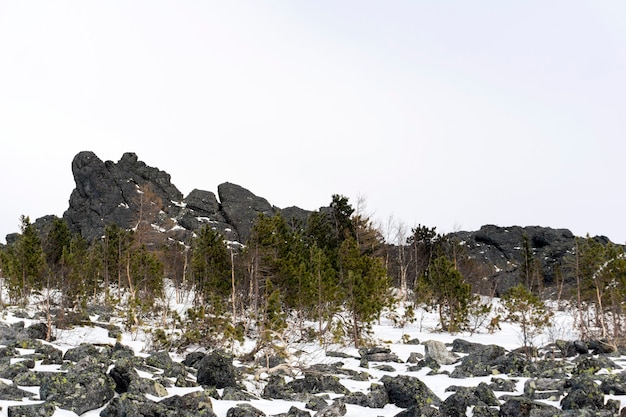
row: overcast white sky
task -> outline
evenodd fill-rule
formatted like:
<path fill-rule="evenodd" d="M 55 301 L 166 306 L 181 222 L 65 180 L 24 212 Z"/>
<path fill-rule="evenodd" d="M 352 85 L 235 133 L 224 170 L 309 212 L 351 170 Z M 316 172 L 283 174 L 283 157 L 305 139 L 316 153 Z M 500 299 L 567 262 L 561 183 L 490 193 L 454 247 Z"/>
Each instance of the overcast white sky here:
<path fill-rule="evenodd" d="M 411 227 L 421 223 L 442 231 L 477 230 L 482 224 L 546 226 L 571 229 L 575 234 L 605 235 L 617 243 L 626 243 L 626 169 L 626 3 L 622 1 L 355 1 L 0 1 L 0 239 L 17 230 L 21 213 L 34 219 L 46 214 L 63 215 L 74 185 L 70 162 L 80 150 L 92 150 L 103 160 L 118 161 L 124 152 L 135 152 L 143 162 L 169 172 L 173 182 L 186 196 L 194 187 L 216 192 L 218 184 L 227 181 L 242 185 L 280 207 L 295 205 L 312 210 L 329 203 L 333 193 L 347 195 L 355 205 L 358 195 L 367 198 L 367 211 L 384 224 L 391 215 Z"/>

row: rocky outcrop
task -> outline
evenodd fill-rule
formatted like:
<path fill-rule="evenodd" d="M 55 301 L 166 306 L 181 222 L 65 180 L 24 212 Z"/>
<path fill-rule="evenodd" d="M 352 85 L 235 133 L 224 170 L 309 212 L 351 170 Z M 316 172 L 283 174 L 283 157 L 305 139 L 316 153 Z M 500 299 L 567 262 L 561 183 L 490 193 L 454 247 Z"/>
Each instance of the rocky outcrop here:
<path fill-rule="evenodd" d="M 63 216 L 72 230 L 81 233 L 86 239 L 91 240 L 102 235 L 105 227 L 109 224 L 115 224 L 125 229 L 134 228 L 138 222 L 142 203 L 141 195 L 149 190 L 162 202 L 159 208 L 173 218 L 174 213 L 172 208 L 177 207 L 172 203 L 182 201 L 182 193 L 171 183 L 169 174 L 147 165 L 139 160 L 134 153 L 125 153 L 117 164 L 110 161 L 103 162 L 93 152 L 83 151 L 76 155 L 72 163 L 72 170 L 76 186 L 70 197 L 68 209 Z"/>
<path fill-rule="evenodd" d="M 265 199 L 236 184 L 225 183 L 218 186 L 219 202 L 214 192 L 194 188 L 186 197 L 172 184 L 168 173 L 147 165 L 133 153 L 125 153 L 117 163 L 110 161 L 103 162 L 93 152 L 83 151 L 76 155 L 72 163 L 72 170 L 76 186 L 70 197 L 68 210 L 63 215 L 71 230 L 79 233 L 89 241 L 102 236 L 107 225 L 114 224 L 125 229 L 135 228 L 142 217 L 142 210 L 146 210 L 146 204 L 150 203 L 155 210 L 150 221 L 151 225 L 175 240 L 187 241 L 192 233 L 207 224 L 224 235 L 227 240 L 245 242 L 259 214 L 272 215 L 282 211 L 273 206 Z M 284 210 L 285 218 L 292 224 L 304 224 L 310 212 L 296 207 L 290 207 Z M 37 219 L 36 226 L 43 232 L 54 216 Z M 12 235 L 12 241 L 17 237 Z"/>
<path fill-rule="evenodd" d="M 521 268 L 524 262 L 524 243 L 527 239 L 533 258 L 540 262 L 545 283 L 549 285 L 554 282 L 555 266 L 561 262 L 566 255 L 572 253 L 575 246 L 575 236 L 568 229 L 554 229 L 547 227 L 532 226 L 526 227 L 513 226 L 509 227 L 501 227 L 493 225 L 486 225 L 477 231 L 452 233 L 450 236 L 464 245 L 469 256 L 480 265 L 486 265 L 491 270 L 489 278 L 495 283 L 497 295 L 501 294 L 513 286 L 520 282 Z M 604 243 L 608 243 L 608 239 L 604 237 L 596 237 Z"/>
<path fill-rule="evenodd" d="M 278 211 L 264 198 L 255 196 L 252 192 L 238 185 L 230 183 L 223 183 L 218 186 L 218 194 L 221 202 L 222 210 L 228 222 L 233 225 L 235 229 L 240 236 L 249 236 L 252 228 L 256 220 L 260 214 L 271 216 Z"/>

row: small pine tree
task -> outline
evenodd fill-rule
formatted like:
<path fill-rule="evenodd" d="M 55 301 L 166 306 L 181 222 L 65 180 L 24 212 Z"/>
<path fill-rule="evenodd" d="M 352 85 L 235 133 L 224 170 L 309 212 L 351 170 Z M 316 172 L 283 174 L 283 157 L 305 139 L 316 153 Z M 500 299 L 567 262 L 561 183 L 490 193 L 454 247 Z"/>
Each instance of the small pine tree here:
<path fill-rule="evenodd" d="M 545 304 L 539 297 L 535 295 L 523 285 L 519 284 L 518 286 L 512 288 L 506 293 L 502 299 L 503 306 L 506 313 L 505 319 L 509 320 L 520 325 L 523 346 L 529 358 L 531 357 L 533 342 L 543 329 L 549 325 L 553 313 L 547 308 Z"/>
<path fill-rule="evenodd" d="M 471 289 L 470 284 L 466 282 L 460 272 L 454 267 L 454 263 L 445 256 L 441 256 L 436 258 L 431 262 L 426 271 L 419 279 L 416 286 L 416 296 L 419 301 L 428 304 L 435 304 L 438 308 L 441 327 L 443 331 L 456 332 L 464 329 L 467 325 L 469 314 L 469 306 L 472 300 Z"/>
<path fill-rule="evenodd" d="M 9 292 L 12 299 L 19 299 L 25 303 L 33 290 L 39 290 L 43 288 L 43 276 L 46 266 L 45 257 L 41 243 L 34 225 L 32 225 L 28 216 L 21 216 L 21 234 L 17 241 L 7 249 L 5 260 L 5 264 L 7 268 L 6 274 L 8 279 Z"/>

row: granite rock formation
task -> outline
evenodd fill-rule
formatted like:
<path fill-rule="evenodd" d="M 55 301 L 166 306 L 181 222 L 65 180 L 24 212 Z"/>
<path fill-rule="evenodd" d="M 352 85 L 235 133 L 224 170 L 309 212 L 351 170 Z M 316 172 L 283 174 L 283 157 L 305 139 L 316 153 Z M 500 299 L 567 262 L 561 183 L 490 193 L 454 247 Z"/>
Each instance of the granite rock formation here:
<path fill-rule="evenodd" d="M 76 155 L 72 163 L 72 170 L 76 185 L 70 197 L 69 207 L 63 216 L 72 231 L 77 232 L 90 241 L 103 235 L 105 226 L 113 223 L 122 228 L 129 229 L 136 227 L 147 199 L 158 206 L 151 221 L 153 226 L 167 233 L 168 237 L 183 241 L 188 240 L 190 234 L 208 223 L 231 241 L 244 242 L 249 235 L 253 224 L 259 214 L 272 215 L 282 210 L 273 206 L 265 199 L 238 185 L 225 183 L 218 186 L 219 201 L 212 191 L 193 189 L 186 198 L 171 182 L 169 174 L 156 168 L 148 166 L 133 153 L 125 153 L 117 163 L 110 161 L 103 162 L 93 152 L 83 151 Z M 293 206 L 285 211 L 286 217 L 305 221 L 310 212 Z"/>

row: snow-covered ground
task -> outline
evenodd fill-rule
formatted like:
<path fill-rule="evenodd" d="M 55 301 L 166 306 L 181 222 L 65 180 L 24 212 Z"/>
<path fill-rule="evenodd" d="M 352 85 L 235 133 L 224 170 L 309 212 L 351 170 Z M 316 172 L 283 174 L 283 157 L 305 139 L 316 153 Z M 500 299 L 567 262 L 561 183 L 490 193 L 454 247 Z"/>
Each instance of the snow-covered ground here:
<path fill-rule="evenodd" d="M 378 381 L 385 375 L 395 376 L 406 372 L 409 364 L 405 362 L 412 352 L 425 353 L 423 344 L 406 344 L 406 340 L 417 339 L 421 342 L 435 340 L 449 343 L 458 338 L 483 344 L 496 344 L 508 350 L 513 350 L 521 346 L 521 333 L 519 327 L 510 323 L 500 322 L 501 329 L 491 333 L 484 327 L 479 328 L 476 332 L 453 334 L 437 332 L 437 314 L 418 309 L 415 316 L 415 321 L 402 327 L 395 327 L 389 316 L 384 316 L 379 323 L 373 326 L 373 339 L 376 345 L 390 348 L 404 363 L 391 363 L 396 372 L 386 372 L 375 368 L 376 363 L 371 363 L 368 369 L 360 368 L 357 349 L 350 346 L 332 346 L 322 347 L 315 343 L 294 345 L 290 347 L 301 352 L 296 359 L 302 364 L 329 363 L 341 361 L 344 368 L 368 372 L 372 377 L 369 381 L 361 382 L 350 379 L 342 379 L 341 382 L 352 392 L 358 391 L 367 392 L 371 384 Z M 99 327 L 76 327 L 70 330 L 55 330 L 55 346 L 64 351 L 81 343 L 104 344 L 114 345 L 116 340 L 108 337 L 108 331 Z M 420 379 L 442 400 L 453 393 L 444 391 L 451 385 L 477 386 L 481 382 L 490 382 L 492 377 L 457 379 L 449 378 L 446 374 L 428 375 L 429 367 L 409 374 Z M 567 312 L 557 311 L 550 327 L 535 341 L 535 345 L 541 346 L 559 339 L 572 340 L 578 338 L 573 328 L 573 315 Z M 304 403 L 260 399 L 248 401 L 255 407 L 265 412 L 268 416 L 286 412 L 293 405 L 304 410 Z M 122 333 L 121 343 L 130 347 L 139 355 L 146 356 L 151 346 L 147 333 L 136 331 Z M 382 409 L 366 408 L 348 404 L 346 417 L 393 416 L 403 410 L 390 403 Z M 228 410 L 241 401 L 213 400 L 214 412 L 220 417 L 225 417 Z M 263 383 L 255 380 L 251 375 L 244 383 L 250 392 L 258 395 L 262 389 Z M 180 395 L 203 388 L 167 388 L 170 395 Z M 351 358 L 326 357 L 326 350 L 340 351 L 355 357 Z M 14 317 L 8 310 L 1 317 L 6 322 L 25 321 L 28 326 L 30 321 Z M 0 416 L 7 416 L 7 405 L 28 403 L 0 401 Z M 56 410 L 55 417 L 76 416 L 72 411 Z M 525 378 L 514 378 L 518 381 L 516 395 L 523 392 Z M 44 366 L 38 363 L 35 370 L 57 370 L 59 366 Z M 96 409 L 82 415 L 91 417 L 99 415 L 101 409 Z M 253 341 L 248 341 L 240 350 L 252 349 Z M 172 359 L 180 361 L 185 355 L 171 353 Z M 442 370 L 452 371 L 456 365 L 442 366 Z M 185 305 L 171 305 L 175 309 L 183 311 Z M 626 407 L 626 401 L 620 397 L 606 396 L 610 398 L 618 398 Z M 30 387 L 25 389 L 38 394 L 38 389 Z M 547 402 L 558 407 L 559 403 Z M 491 300 L 496 306 L 498 300 Z M 8 385 L 13 382 L 4 380 Z M 496 395 L 504 394 L 496 391 Z"/>

